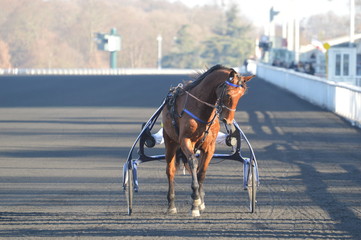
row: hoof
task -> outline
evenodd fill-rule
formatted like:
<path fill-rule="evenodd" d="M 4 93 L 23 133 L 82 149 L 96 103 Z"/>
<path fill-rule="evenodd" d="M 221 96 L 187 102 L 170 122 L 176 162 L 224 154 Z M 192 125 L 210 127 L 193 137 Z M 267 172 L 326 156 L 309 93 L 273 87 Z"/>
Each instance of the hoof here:
<path fill-rule="evenodd" d="M 204 211 L 205 209 L 205 203 L 202 203 L 199 207 L 200 212 L 201 211 Z"/>
<path fill-rule="evenodd" d="M 191 211 L 192 217 L 200 217 L 200 212 L 197 208 L 197 210 L 193 210 Z"/>
<path fill-rule="evenodd" d="M 170 214 L 177 214 L 177 209 L 175 208 L 170 208 L 172 209 L 168 209 L 167 213 Z"/>

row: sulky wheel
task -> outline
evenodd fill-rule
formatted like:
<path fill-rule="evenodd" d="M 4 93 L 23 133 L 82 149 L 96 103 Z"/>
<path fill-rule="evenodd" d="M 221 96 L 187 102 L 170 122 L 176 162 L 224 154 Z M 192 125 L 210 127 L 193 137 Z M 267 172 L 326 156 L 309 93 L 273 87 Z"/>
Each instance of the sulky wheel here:
<path fill-rule="evenodd" d="M 134 193 L 133 180 L 133 170 L 131 161 L 129 161 L 126 175 L 126 184 L 125 189 L 126 193 L 126 197 L 128 208 L 128 215 L 130 216 L 132 213 L 133 194 Z"/>
<path fill-rule="evenodd" d="M 249 198 L 250 204 L 250 212 L 253 213 L 255 212 L 256 202 L 257 180 L 256 182 L 256 170 L 254 162 L 253 161 L 250 163 L 250 167 L 248 173 L 248 186 L 247 186 Z"/>

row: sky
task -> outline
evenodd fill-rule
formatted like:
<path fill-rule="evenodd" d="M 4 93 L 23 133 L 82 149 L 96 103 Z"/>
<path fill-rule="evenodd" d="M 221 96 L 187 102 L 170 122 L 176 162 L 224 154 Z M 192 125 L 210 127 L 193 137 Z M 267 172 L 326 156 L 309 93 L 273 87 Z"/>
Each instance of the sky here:
<path fill-rule="evenodd" d="M 280 12 L 275 19 L 275 21 L 283 21 L 283 19 L 287 19 L 292 16 L 298 17 L 299 19 L 320 13 L 325 13 L 329 11 L 332 11 L 340 15 L 349 15 L 349 4 L 350 0 L 168 0 L 174 2 L 179 1 L 190 7 L 207 4 L 220 4 L 223 2 L 227 4 L 234 2 L 234 3 L 238 3 L 241 13 L 245 15 L 257 25 L 261 26 L 266 24 L 269 20 L 269 9 L 273 6 L 275 10 Z"/>

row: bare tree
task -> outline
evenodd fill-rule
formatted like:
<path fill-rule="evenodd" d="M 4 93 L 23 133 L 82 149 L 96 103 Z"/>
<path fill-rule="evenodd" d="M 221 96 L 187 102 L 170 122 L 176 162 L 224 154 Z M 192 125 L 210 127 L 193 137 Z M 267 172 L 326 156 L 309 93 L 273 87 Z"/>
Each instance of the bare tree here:
<path fill-rule="evenodd" d="M 11 59 L 9 51 L 8 45 L 0 39 L 0 68 L 11 68 L 11 63 L 10 59 Z"/>

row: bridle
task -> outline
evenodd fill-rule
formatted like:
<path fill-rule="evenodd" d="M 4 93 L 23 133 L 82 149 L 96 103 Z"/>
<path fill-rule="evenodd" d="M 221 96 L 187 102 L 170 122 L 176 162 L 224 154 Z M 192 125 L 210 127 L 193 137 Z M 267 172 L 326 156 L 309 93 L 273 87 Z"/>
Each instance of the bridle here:
<path fill-rule="evenodd" d="M 216 104 L 216 106 L 218 102 L 217 112 L 218 114 L 219 115 L 223 109 L 224 108 L 230 111 L 236 111 L 236 109 L 234 109 L 230 108 L 223 103 L 222 99 L 224 98 L 224 94 L 226 93 L 226 89 L 227 85 L 237 88 L 239 87 L 242 88 L 244 87 L 242 83 L 238 85 L 231 82 L 233 79 L 233 77 L 231 77 L 225 81 L 221 86 L 223 85 L 223 88 L 221 96 L 217 99 Z M 237 76 L 238 78 L 238 75 Z"/>
<path fill-rule="evenodd" d="M 214 105 L 204 101 L 198 98 L 189 92 L 188 91 L 184 91 L 187 95 L 186 94 L 186 98 L 182 112 L 180 115 L 184 112 L 186 113 L 198 121 L 207 124 L 212 125 L 216 116 L 220 116 L 220 115 L 223 110 L 223 109 L 227 109 L 229 111 L 236 111 L 236 109 L 233 109 L 227 106 L 223 103 L 223 99 L 225 95 L 227 92 L 227 85 L 237 88 L 240 87 L 240 88 L 244 87 L 243 84 L 236 84 L 232 83 L 233 77 L 228 78 L 224 83 L 220 84 L 217 88 L 219 87 L 223 87 L 220 95 L 217 99 L 215 104 Z M 187 109 L 186 107 L 188 100 L 188 96 L 189 96 L 201 103 L 209 107 L 216 109 L 216 113 L 210 122 L 206 122 L 199 118 Z"/>

